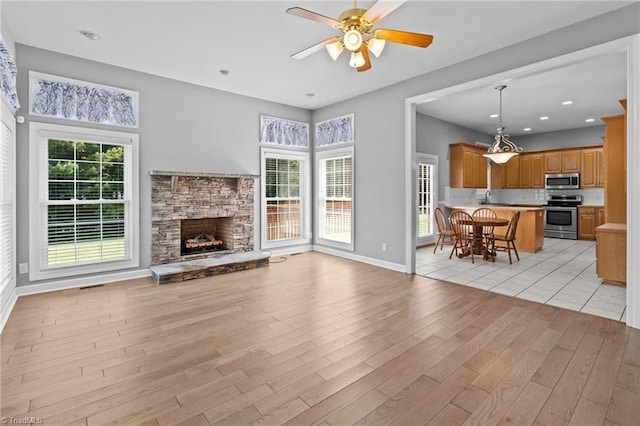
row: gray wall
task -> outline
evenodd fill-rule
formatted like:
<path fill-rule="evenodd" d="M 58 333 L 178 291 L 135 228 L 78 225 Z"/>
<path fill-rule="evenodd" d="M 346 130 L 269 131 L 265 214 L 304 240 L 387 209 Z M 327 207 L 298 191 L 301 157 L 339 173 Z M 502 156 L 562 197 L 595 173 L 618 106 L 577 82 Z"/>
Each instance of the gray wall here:
<path fill-rule="evenodd" d="M 437 119 L 433 117 L 418 113 L 416 116 L 416 152 L 421 153 L 436 155 L 438 156 L 438 196 L 439 200 L 444 200 L 444 187 L 450 185 L 450 160 L 449 145 L 453 143 L 464 142 L 472 144 L 476 142 L 480 142 L 488 144 L 492 143 L 492 136 L 488 135 L 448 122 Z"/>
<path fill-rule="evenodd" d="M 541 133 L 530 135 L 514 137 L 512 139 L 517 145 L 522 147 L 526 151 L 532 151 L 553 149 L 560 148 L 567 148 L 592 145 L 603 145 L 604 125 L 601 125 L 582 128 L 551 132 Z"/>
<path fill-rule="evenodd" d="M 640 4 L 635 4 L 493 52 L 444 68 L 314 111 L 313 116 L 315 122 L 350 113 L 355 113 L 356 138 L 355 147 L 356 163 L 355 178 L 356 204 L 355 208 L 356 222 L 355 254 L 398 264 L 405 264 L 405 249 L 408 245 L 405 239 L 405 154 L 404 150 L 405 120 L 405 99 L 411 97 L 499 73 L 628 36 L 640 32 Z M 381 252 L 381 242 L 388 243 L 388 252 Z"/>
<path fill-rule="evenodd" d="M 32 70 L 96 83 L 139 91 L 140 125 L 137 130 L 122 129 L 140 134 L 140 256 L 142 269 L 150 265 L 151 219 L 150 170 L 260 174 L 259 142 L 259 115 L 264 114 L 306 122 L 311 120 L 311 111 L 193 85 L 18 44 L 17 53 L 19 95 L 23 105 L 17 114 L 25 116 L 27 122 L 17 126 L 17 218 L 17 263 L 28 262 L 29 252 L 28 230 L 29 148 L 28 124 L 30 120 L 74 124 L 67 120 L 56 120 L 28 116 L 28 71 Z M 18 275 L 18 286 L 29 284 L 27 275 Z M 86 127 L 106 128 L 103 126 L 82 123 Z"/>

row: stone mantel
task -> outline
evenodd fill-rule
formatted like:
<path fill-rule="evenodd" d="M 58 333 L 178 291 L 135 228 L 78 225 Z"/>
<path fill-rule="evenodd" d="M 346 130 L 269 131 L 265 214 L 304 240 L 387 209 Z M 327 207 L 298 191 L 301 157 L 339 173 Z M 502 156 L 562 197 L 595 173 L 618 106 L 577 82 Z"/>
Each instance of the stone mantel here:
<path fill-rule="evenodd" d="M 194 177 L 217 178 L 258 178 L 260 175 L 246 174 L 232 174 L 218 173 L 196 172 L 167 171 L 158 171 L 152 170 L 149 175 L 158 176 L 166 176 L 189 177 Z"/>
<path fill-rule="evenodd" d="M 166 171 L 157 171 L 153 170 L 149 172 L 151 176 L 169 176 L 171 179 L 171 185 L 172 191 L 176 190 L 178 183 L 179 177 L 200 178 L 227 179 L 248 179 L 254 179 L 259 177 L 259 175 L 245 174 L 231 174 L 219 173 L 197 172 Z"/>

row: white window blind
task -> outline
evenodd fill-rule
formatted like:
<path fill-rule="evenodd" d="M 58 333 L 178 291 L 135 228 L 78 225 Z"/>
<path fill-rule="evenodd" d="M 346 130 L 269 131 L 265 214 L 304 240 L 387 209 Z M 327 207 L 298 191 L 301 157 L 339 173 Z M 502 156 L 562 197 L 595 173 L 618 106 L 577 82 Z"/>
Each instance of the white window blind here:
<path fill-rule="evenodd" d="M 137 190 L 137 182 L 134 178 L 134 171 L 137 176 L 136 135 L 59 126 L 34 123 L 38 128 L 35 136 L 39 154 L 37 161 L 40 181 L 38 198 L 39 216 L 36 225 L 38 238 L 37 273 L 43 276 L 58 275 L 58 271 L 64 271 L 65 275 L 100 271 L 137 265 L 137 241 L 133 218 L 137 213 L 137 197 L 133 195 Z"/>
<path fill-rule="evenodd" d="M 263 246 L 270 247 L 300 242 L 308 239 L 306 227 L 308 223 L 307 190 L 307 173 L 308 153 L 287 152 L 282 150 L 263 149 L 262 156 L 262 174 Z"/>
<path fill-rule="evenodd" d="M 5 312 L 8 306 L 11 291 L 16 285 L 15 244 L 15 122 L 13 116 L 3 103 L 2 108 L 2 119 L 0 123 L 0 244 L 1 248 L 0 255 L 0 289 L 2 313 L 0 318 L 4 318 Z"/>
<path fill-rule="evenodd" d="M 325 151 L 318 154 L 318 195 L 319 199 L 318 206 L 319 217 L 318 224 L 319 238 L 325 242 L 336 243 L 343 247 L 353 249 L 353 147 L 334 151 Z"/>

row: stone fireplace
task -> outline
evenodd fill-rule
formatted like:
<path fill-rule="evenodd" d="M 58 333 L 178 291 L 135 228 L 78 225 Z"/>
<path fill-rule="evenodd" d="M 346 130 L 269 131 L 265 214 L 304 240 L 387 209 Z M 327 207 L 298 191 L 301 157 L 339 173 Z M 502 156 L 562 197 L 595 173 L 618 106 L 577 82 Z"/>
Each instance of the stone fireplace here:
<path fill-rule="evenodd" d="M 254 180 L 259 176 L 245 175 L 151 171 L 152 204 L 152 276 L 154 272 L 153 265 L 179 265 L 182 269 L 190 267 L 189 261 L 214 258 L 220 258 L 254 251 Z M 246 269 L 248 267 L 238 267 L 233 270 Z M 216 265 L 224 263 L 216 260 Z M 263 264 L 251 266 L 267 266 Z M 228 267 L 223 272 L 229 272 Z"/>

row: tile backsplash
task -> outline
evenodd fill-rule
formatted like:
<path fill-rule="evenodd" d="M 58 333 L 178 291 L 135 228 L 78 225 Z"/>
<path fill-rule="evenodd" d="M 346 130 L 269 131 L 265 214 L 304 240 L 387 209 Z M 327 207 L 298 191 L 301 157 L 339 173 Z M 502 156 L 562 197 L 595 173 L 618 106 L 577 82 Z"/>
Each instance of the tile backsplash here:
<path fill-rule="evenodd" d="M 600 206 L 604 205 L 604 188 L 589 188 L 587 189 L 564 190 L 528 189 L 498 189 L 491 191 L 490 201 L 496 203 L 547 204 L 547 195 L 553 194 L 582 195 L 584 205 L 593 205 Z M 482 189 L 462 189 L 445 187 L 445 203 L 449 205 L 479 205 L 484 198 L 486 190 Z"/>

